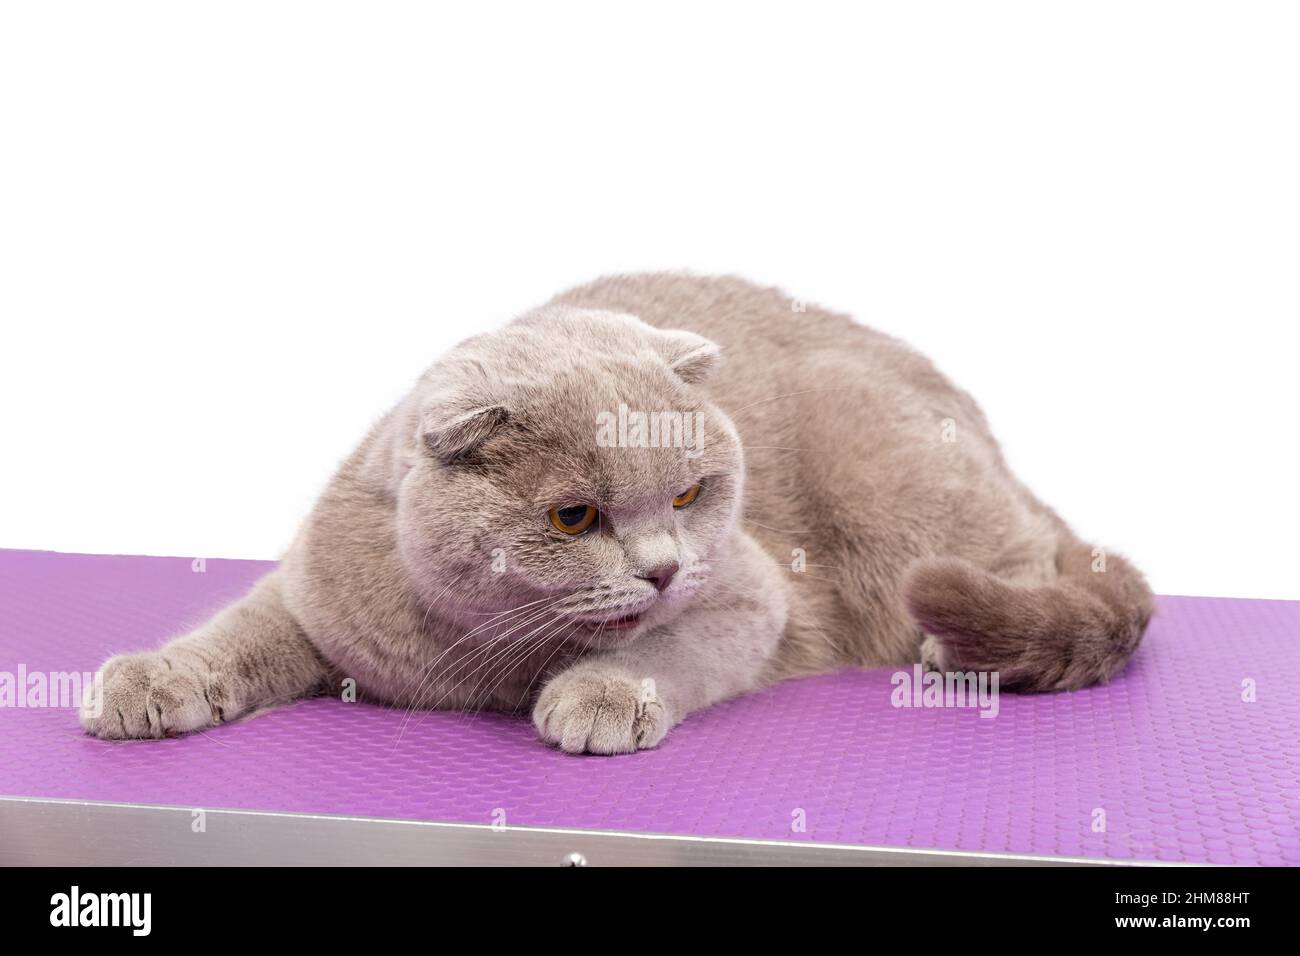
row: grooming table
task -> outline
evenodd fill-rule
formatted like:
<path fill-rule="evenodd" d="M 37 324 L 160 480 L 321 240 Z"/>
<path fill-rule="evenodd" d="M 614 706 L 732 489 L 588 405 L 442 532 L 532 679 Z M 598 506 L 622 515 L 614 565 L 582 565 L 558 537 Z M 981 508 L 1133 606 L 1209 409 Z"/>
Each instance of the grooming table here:
<path fill-rule="evenodd" d="M 1126 862 L 1300 864 L 1300 602 L 1163 597 L 1147 638 L 1127 671 L 1108 686 L 1054 696 L 1001 695 L 996 719 L 981 718 L 977 709 L 892 707 L 891 668 L 792 681 L 696 715 L 674 730 L 658 750 L 616 757 L 575 757 L 543 747 L 526 717 L 400 711 L 331 699 L 312 699 L 181 739 L 112 743 L 85 737 L 69 708 L 0 708 L 0 863 L 121 864 L 377 863 L 883 863 Z M 91 672 L 111 653 L 151 648 L 199 623 L 271 567 L 267 562 L 83 555 L 0 550 L 0 671 Z M 1243 681 L 1254 680 L 1256 700 L 1243 700 Z"/>

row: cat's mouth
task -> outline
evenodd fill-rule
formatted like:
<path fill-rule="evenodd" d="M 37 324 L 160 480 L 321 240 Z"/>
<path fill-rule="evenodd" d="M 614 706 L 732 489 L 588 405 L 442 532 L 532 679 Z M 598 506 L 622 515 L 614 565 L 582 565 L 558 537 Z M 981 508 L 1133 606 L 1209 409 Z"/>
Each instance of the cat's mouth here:
<path fill-rule="evenodd" d="M 641 623 L 642 615 L 639 610 L 637 614 L 625 614 L 620 618 L 612 618 L 603 622 L 599 625 L 607 631 L 623 631 L 624 628 L 635 627 Z"/>
<path fill-rule="evenodd" d="M 595 630 L 624 630 L 636 627 L 641 621 L 644 616 L 643 611 L 611 618 L 586 619 L 581 622 L 585 627 Z"/>

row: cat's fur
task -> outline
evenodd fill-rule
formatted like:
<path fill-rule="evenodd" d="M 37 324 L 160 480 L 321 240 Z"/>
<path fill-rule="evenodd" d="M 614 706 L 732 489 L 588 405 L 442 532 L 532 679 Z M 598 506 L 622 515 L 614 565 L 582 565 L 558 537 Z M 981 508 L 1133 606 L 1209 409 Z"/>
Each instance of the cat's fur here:
<path fill-rule="evenodd" d="M 498 332 L 468 340 L 430 368 L 406 399 L 379 422 L 334 477 L 276 571 L 206 625 L 156 651 L 112 658 L 104 666 L 102 713 L 82 715 L 87 730 L 106 738 L 156 737 L 193 730 L 301 696 L 355 686 L 360 696 L 404 707 L 530 709 L 541 738 L 570 752 L 617 753 L 655 746 L 688 713 L 787 677 L 845 667 L 924 662 L 939 670 L 998 671 L 1002 687 L 1033 691 L 1074 689 L 1112 677 L 1134 652 L 1152 611 L 1152 592 L 1131 564 L 1081 541 L 1010 473 L 978 407 L 921 356 L 892 338 L 741 279 L 654 274 L 611 277 L 566 293 Z M 596 422 L 620 408 L 703 414 L 702 454 L 679 448 L 603 447 Z M 602 519 L 587 534 L 567 538 L 548 524 L 548 509 L 578 503 L 599 506 Z M 678 511 L 670 500 L 698 481 L 704 487 L 697 501 Z M 636 627 L 617 631 L 599 622 L 642 611 Z"/>

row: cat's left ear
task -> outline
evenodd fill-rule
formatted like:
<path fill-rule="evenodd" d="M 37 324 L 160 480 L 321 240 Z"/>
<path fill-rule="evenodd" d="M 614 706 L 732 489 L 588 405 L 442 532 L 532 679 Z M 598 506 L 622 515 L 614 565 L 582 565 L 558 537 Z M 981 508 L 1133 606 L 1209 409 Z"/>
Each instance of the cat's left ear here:
<path fill-rule="evenodd" d="M 510 417 L 508 410 L 501 405 L 487 405 L 453 413 L 438 409 L 427 410 L 420 422 L 421 440 L 426 449 L 443 464 L 450 465 L 465 457 L 508 422 Z"/>
<path fill-rule="evenodd" d="M 722 350 L 718 344 L 700 335 L 682 330 L 659 331 L 656 340 L 656 347 L 673 372 L 687 384 L 698 384 L 709 378 L 722 363 Z"/>

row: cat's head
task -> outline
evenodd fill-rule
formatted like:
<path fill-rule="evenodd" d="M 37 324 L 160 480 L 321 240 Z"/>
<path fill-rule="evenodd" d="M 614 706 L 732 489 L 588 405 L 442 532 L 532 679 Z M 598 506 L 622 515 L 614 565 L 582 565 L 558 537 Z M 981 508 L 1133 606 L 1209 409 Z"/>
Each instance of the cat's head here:
<path fill-rule="evenodd" d="M 441 612 L 495 635 L 512 628 L 522 638 L 545 625 L 532 639 L 555 637 L 587 647 L 613 646 L 673 617 L 706 583 L 711 561 L 721 561 L 738 520 L 743 478 L 741 446 L 734 426 L 700 388 L 721 360 L 719 346 L 691 332 L 660 330 L 620 313 L 548 306 L 501 330 L 463 343 L 427 373 L 399 421 L 398 535 L 403 561 L 417 589 Z"/>

